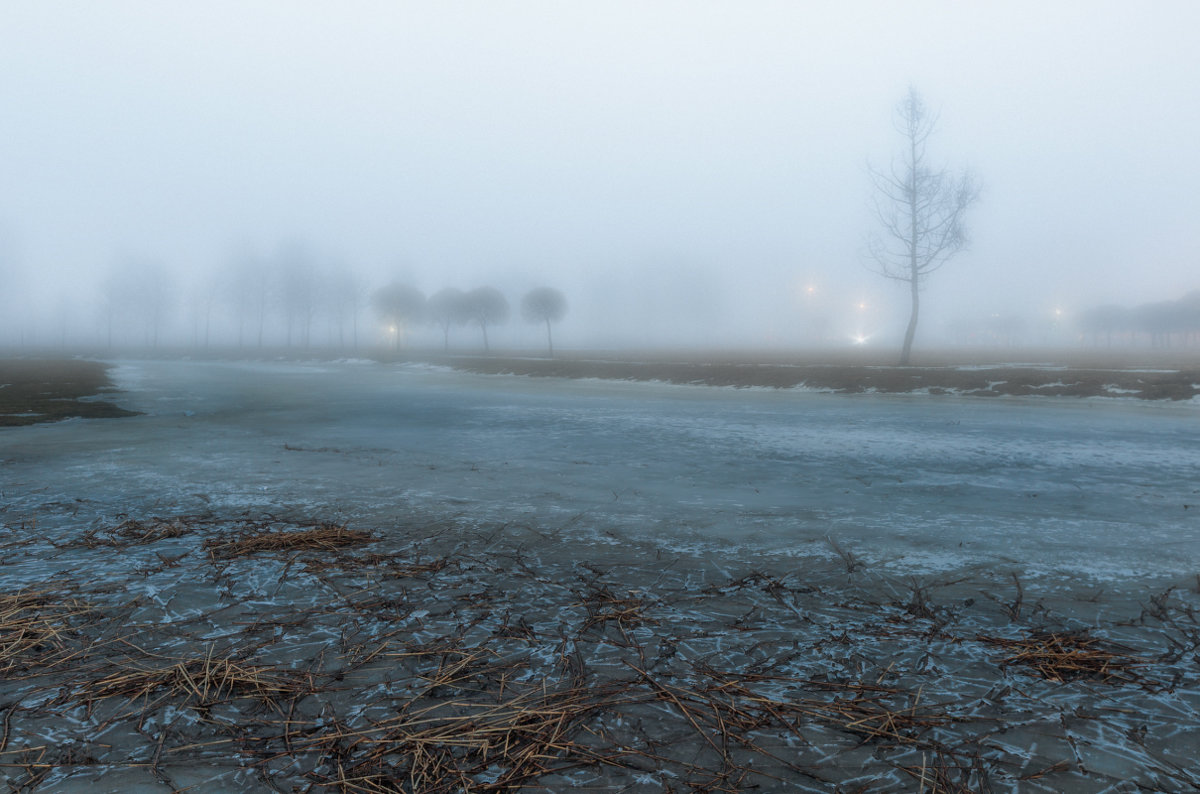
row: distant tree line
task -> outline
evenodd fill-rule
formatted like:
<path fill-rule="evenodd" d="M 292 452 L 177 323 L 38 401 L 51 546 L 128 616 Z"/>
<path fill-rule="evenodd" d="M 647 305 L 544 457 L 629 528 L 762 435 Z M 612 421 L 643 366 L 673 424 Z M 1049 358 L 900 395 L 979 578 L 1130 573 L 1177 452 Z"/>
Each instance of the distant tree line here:
<path fill-rule="evenodd" d="M 1094 307 L 1081 312 L 1076 321 L 1077 330 L 1094 345 L 1134 344 L 1147 343 L 1155 347 L 1164 347 L 1193 345 L 1200 341 L 1200 290 L 1188 293 L 1179 299 L 1147 303 L 1131 307 L 1111 304 Z"/>
<path fill-rule="evenodd" d="M 198 274 L 187 282 L 175 277 L 162 262 L 144 258 L 125 258 L 116 262 L 100 285 L 98 321 L 102 345 L 158 347 L 168 341 L 202 348 L 215 344 L 260 348 L 271 345 L 306 348 L 317 346 L 351 350 L 359 348 L 360 319 L 368 290 L 362 280 L 346 266 L 323 257 L 303 244 L 295 243 L 280 247 L 272 256 L 245 254 L 234 257 L 223 269 Z"/>
<path fill-rule="evenodd" d="M 412 329 L 423 324 L 435 325 L 443 334 L 443 350 L 449 350 L 451 328 L 471 325 L 478 326 L 484 352 L 490 352 L 488 328 L 508 322 L 511 307 L 502 292 L 492 286 L 483 286 L 465 292 L 455 288 L 445 288 L 426 298 L 416 287 L 400 282 L 394 282 L 375 291 L 371 296 L 371 307 L 386 325 L 392 349 L 398 348 Z M 525 294 L 522 301 L 522 317 L 532 323 L 545 324 L 548 355 L 553 355 L 552 323 L 561 320 L 566 311 L 566 300 L 560 291 L 548 287 L 538 287 Z"/>
<path fill-rule="evenodd" d="M 24 343 L 38 346 L 84 344 L 112 348 L 208 347 L 330 349 L 352 352 L 385 344 L 393 349 L 432 342 L 432 329 L 440 331 L 440 347 L 449 351 L 454 330 L 466 326 L 476 329 L 481 350 L 491 350 L 493 328 L 510 320 L 509 299 L 492 285 L 465 291 L 447 287 L 427 298 L 420 290 L 400 280 L 375 288 L 350 268 L 302 243 L 282 245 L 269 255 L 245 252 L 231 258 L 223 268 L 188 274 L 170 270 L 163 262 L 150 258 L 124 257 L 113 262 L 91 301 L 62 299 L 51 333 L 30 334 Z M 522 318 L 544 327 L 546 350 L 553 355 L 552 325 L 564 317 L 567 303 L 562 293 L 547 286 L 528 291 L 520 304 Z M 418 343 L 418 331 L 429 335 Z"/>

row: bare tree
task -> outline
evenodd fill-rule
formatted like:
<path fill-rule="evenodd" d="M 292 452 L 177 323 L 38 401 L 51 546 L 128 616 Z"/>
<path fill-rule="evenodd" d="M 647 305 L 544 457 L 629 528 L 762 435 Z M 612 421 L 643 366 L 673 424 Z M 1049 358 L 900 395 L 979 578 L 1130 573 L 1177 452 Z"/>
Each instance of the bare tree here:
<path fill-rule="evenodd" d="M 172 286 L 168 272 L 162 264 L 155 259 L 125 258 L 116 262 L 103 285 L 103 297 L 105 308 L 108 346 L 112 347 L 114 320 L 141 327 L 143 332 L 143 343 L 146 347 L 157 348 L 160 340 L 160 335 L 168 324 L 170 314 Z"/>
<path fill-rule="evenodd" d="M 938 116 L 929 112 L 918 92 L 910 86 L 908 94 L 896 107 L 895 126 L 904 139 L 904 149 L 886 172 L 870 166 L 869 171 L 874 188 L 874 209 L 882 231 L 870 236 L 869 250 L 877 272 L 888 278 L 908 283 L 911 296 L 911 311 L 899 364 L 908 366 L 919 317 L 919 294 L 925 278 L 966 247 L 969 242 L 963 220 L 966 211 L 978 200 L 980 189 L 974 177 L 968 171 L 955 174 L 946 169 L 934 169 L 928 162 L 926 146 L 937 126 Z"/>
<path fill-rule="evenodd" d="M 107 349 L 112 350 L 114 342 L 114 327 L 121 316 L 127 304 L 128 286 L 125 270 L 113 269 L 107 276 L 101 284 L 101 308 Z"/>
<path fill-rule="evenodd" d="M 1076 320 L 1076 324 L 1079 330 L 1092 336 L 1093 344 L 1098 344 L 1100 336 L 1104 334 L 1106 346 L 1112 348 L 1113 334 L 1127 332 L 1133 327 L 1132 317 L 1133 313 L 1124 306 L 1110 304 L 1091 308 L 1083 311 Z"/>
<path fill-rule="evenodd" d="M 506 322 L 510 313 L 509 305 L 503 294 L 493 287 L 480 287 L 468 292 L 465 297 L 468 315 L 473 320 L 479 324 L 483 336 L 484 348 L 485 353 L 490 351 L 487 329 L 488 325 L 500 324 Z"/>
<path fill-rule="evenodd" d="M 345 267 L 341 267 L 327 276 L 327 300 L 329 307 L 329 314 L 336 327 L 337 335 L 337 346 L 343 350 L 347 348 L 346 333 L 347 322 L 350 327 L 350 349 L 358 351 L 358 321 L 365 293 L 363 283 L 354 271 Z"/>
<path fill-rule="evenodd" d="M 567 306 L 565 297 L 557 290 L 547 287 L 540 287 L 529 291 L 522 299 L 522 314 L 527 322 L 536 323 L 545 322 L 549 356 L 553 358 L 554 352 L 551 330 L 551 323 L 559 321 L 565 315 Z"/>
<path fill-rule="evenodd" d="M 431 296 L 428 303 L 428 313 L 430 321 L 442 329 L 444 337 L 444 351 L 448 351 L 449 328 L 453 325 L 464 325 L 471 317 L 466 301 L 466 295 L 460 290 L 452 287 L 443 289 Z"/>
<path fill-rule="evenodd" d="M 151 348 L 158 348 L 160 334 L 168 324 L 170 314 L 172 295 L 171 277 L 165 266 L 156 261 L 149 261 L 144 264 L 141 279 L 140 299 L 144 307 L 143 315 Z"/>
<path fill-rule="evenodd" d="M 319 269 L 316 255 L 306 243 L 299 241 L 291 241 L 280 246 L 276 254 L 277 274 L 279 280 L 279 298 L 286 326 L 286 345 L 291 348 L 295 332 L 300 346 L 307 349 L 311 342 L 311 331 L 319 306 Z"/>
<path fill-rule="evenodd" d="M 224 286 L 221 275 L 202 271 L 196 275 L 189 292 L 188 301 L 191 310 L 193 323 L 193 345 L 208 348 L 210 344 L 212 325 L 212 315 L 218 307 Z"/>
<path fill-rule="evenodd" d="M 278 293 L 271 262 L 249 250 L 235 253 L 227 264 L 224 277 L 225 289 L 224 301 L 236 325 L 236 340 L 239 348 L 246 344 L 247 322 L 258 349 L 263 347 L 267 319 Z"/>
<path fill-rule="evenodd" d="M 395 282 L 376 290 L 371 297 L 371 306 L 386 324 L 392 350 L 397 348 L 409 325 L 417 323 L 423 319 L 426 308 L 426 300 L 423 294 L 413 286 L 399 282 Z"/>

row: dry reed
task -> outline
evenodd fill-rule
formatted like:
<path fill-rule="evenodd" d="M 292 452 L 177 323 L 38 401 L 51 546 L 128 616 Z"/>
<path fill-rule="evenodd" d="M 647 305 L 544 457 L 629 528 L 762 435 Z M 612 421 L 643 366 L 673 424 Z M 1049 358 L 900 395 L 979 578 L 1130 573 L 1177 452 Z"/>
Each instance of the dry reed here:
<path fill-rule="evenodd" d="M 349 529 L 344 525 L 332 523 L 323 523 L 305 530 L 279 531 L 266 531 L 252 534 L 236 539 L 209 539 L 203 544 L 212 557 L 225 559 L 267 552 L 290 551 L 330 551 L 350 546 L 372 542 L 377 538 L 370 532 Z"/>
<path fill-rule="evenodd" d="M 11 677 L 33 665 L 43 666 L 67 649 L 72 620 L 86 615 L 93 610 L 86 602 L 48 590 L 27 590 L 0 595 L 0 677 Z"/>
<path fill-rule="evenodd" d="M 980 635 L 978 639 L 986 644 L 1006 649 L 1010 653 L 997 661 L 1003 667 L 1017 665 L 1027 668 L 1039 676 L 1050 681 L 1063 682 L 1084 678 L 1094 679 L 1107 683 L 1132 683 L 1140 680 L 1137 669 L 1146 663 L 1131 655 L 1105 648 L 1098 639 L 1083 633 L 1063 632 L 1035 632 L 1023 638 L 1013 639 Z"/>
<path fill-rule="evenodd" d="M 51 786 L 77 766 L 142 769 L 162 784 L 172 767 L 226 766 L 256 775 L 266 789 L 353 792 L 438 792 L 654 786 L 664 791 L 716 792 L 787 788 L 800 780 L 813 789 L 833 790 L 853 776 L 840 767 L 840 753 L 859 753 L 865 771 L 891 776 L 884 789 L 963 794 L 1028 779 L 1052 786 L 1074 785 L 1086 775 L 1077 759 L 1040 756 L 1030 772 L 995 739 L 1011 726 L 1001 692 L 962 697 L 927 665 L 928 653 L 961 653 L 983 679 L 1013 664 L 1068 687 L 1077 679 L 1123 682 L 1154 678 L 1141 659 L 1085 635 L 1037 633 L 1009 640 L 975 633 L 926 585 L 914 583 L 909 601 L 866 602 L 838 589 L 846 574 L 835 566 L 823 581 L 756 570 L 735 576 L 663 579 L 652 565 L 623 578 L 590 563 L 548 566 L 516 543 L 499 553 L 408 543 L 403 553 L 356 549 L 378 537 L 333 523 L 307 525 L 270 518 L 225 522 L 199 517 L 125 522 L 91 532 L 92 544 L 54 547 L 57 553 L 110 556 L 109 544 L 130 546 L 128 582 L 179 582 L 179 592 L 141 587 L 127 603 L 113 592 L 100 610 L 47 585 L 0 597 L 0 671 L 16 692 L 1 705 L 0 775 L 20 787 Z M 1179 620 L 1180 644 L 1192 626 L 1178 594 L 1156 606 L 1155 621 Z M 1162 787 L 1187 788 L 1197 777 L 1162 761 L 1153 770 Z M 45 741 L 46 722 L 61 733 L 70 718 L 82 738 L 69 748 Z M 240 566 L 235 558 L 278 552 L 287 555 Z M 987 648 L 1004 649 L 1004 658 L 989 660 Z M 170 549 L 144 548 L 174 538 Z M 1003 612 L 1018 620 L 1031 609 Z"/>
<path fill-rule="evenodd" d="M 134 701 L 160 694 L 168 698 L 181 699 L 184 704 L 206 707 L 240 697 L 269 701 L 310 693 L 315 689 L 311 677 L 262 665 L 249 664 L 228 653 L 218 653 L 211 645 L 203 656 L 175 659 L 156 659 L 154 664 L 128 664 L 98 679 L 86 682 L 78 690 L 78 697 L 86 701 L 115 697 Z"/>

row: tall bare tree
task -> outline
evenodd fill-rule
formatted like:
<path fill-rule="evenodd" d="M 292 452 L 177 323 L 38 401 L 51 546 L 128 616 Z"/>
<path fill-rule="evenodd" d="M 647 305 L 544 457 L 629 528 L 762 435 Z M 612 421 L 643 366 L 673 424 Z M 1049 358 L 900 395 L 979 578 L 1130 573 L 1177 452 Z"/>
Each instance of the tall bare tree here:
<path fill-rule="evenodd" d="M 968 239 L 963 220 L 966 212 L 978 199 L 980 190 L 977 180 L 968 172 L 953 173 L 947 169 L 932 167 L 928 161 L 927 144 L 937 127 L 938 115 L 929 111 L 917 90 L 911 86 L 907 95 L 896 107 L 895 127 L 903 137 L 903 149 L 887 170 L 868 168 L 874 188 L 874 209 L 882 230 L 869 237 L 869 250 L 877 271 L 887 278 L 908 283 L 911 296 L 911 311 L 900 359 L 900 366 L 908 366 L 919 317 L 920 291 L 926 277 L 967 246 Z"/>
<path fill-rule="evenodd" d="M 108 346 L 112 347 L 114 321 L 135 327 L 140 326 L 143 333 L 143 343 L 146 347 L 157 348 L 162 334 L 170 323 L 172 287 L 169 273 L 162 263 L 154 259 L 127 257 L 116 262 L 103 286 Z"/>
<path fill-rule="evenodd" d="M 307 349 L 311 342 L 311 332 L 319 307 L 319 278 L 320 274 L 317 256 L 307 243 L 300 241 L 290 241 L 280 246 L 276 254 L 276 262 L 280 304 L 286 325 L 286 343 L 289 348 L 293 343 L 293 330 L 300 346 Z"/>
<path fill-rule="evenodd" d="M 367 292 L 363 282 L 353 270 L 344 266 L 340 266 L 326 276 L 326 299 L 330 316 L 336 329 L 338 347 L 343 350 L 347 349 L 346 326 L 350 325 L 350 349 L 354 351 L 358 350 L 358 326 L 359 318 Z"/>

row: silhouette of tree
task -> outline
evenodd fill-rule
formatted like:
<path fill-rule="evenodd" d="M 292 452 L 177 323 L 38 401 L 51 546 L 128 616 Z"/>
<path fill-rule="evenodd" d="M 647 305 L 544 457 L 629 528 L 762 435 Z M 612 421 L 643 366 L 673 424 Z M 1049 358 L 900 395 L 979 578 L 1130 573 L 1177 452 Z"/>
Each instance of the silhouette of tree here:
<path fill-rule="evenodd" d="M 908 94 L 896 107 L 895 126 L 904 139 L 904 149 L 888 170 L 868 169 L 875 190 L 874 209 L 882 231 L 869 237 L 869 250 L 878 272 L 885 277 L 910 284 L 911 310 L 900 359 L 902 367 L 909 363 L 919 315 L 919 292 L 925 278 L 966 247 L 968 240 L 963 220 L 966 212 L 979 198 L 978 182 L 967 172 L 955 175 L 944 169 L 934 169 L 929 165 L 926 146 L 937 126 L 938 116 L 929 112 L 917 91 L 910 87 Z"/>
<path fill-rule="evenodd" d="M 509 305 L 503 294 L 493 287 L 480 287 L 466 293 L 465 298 L 466 315 L 472 320 L 478 323 L 482 333 L 485 352 L 489 352 L 488 326 L 501 324 L 507 321 L 510 311 Z"/>
<path fill-rule="evenodd" d="M 328 275 L 328 290 L 327 299 L 330 315 L 336 328 L 337 344 L 340 349 L 346 349 L 346 327 L 349 323 L 351 333 L 350 350 L 358 351 L 358 322 L 365 295 L 365 290 L 362 282 L 354 271 L 343 266 Z"/>
<path fill-rule="evenodd" d="M 1173 335 L 1177 333 L 1186 339 L 1187 312 L 1185 302 L 1178 300 L 1168 300 L 1143 304 L 1134 308 L 1133 316 L 1139 330 L 1148 335 L 1152 347 L 1171 347 Z"/>
<path fill-rule="evenodd" d="M 160 336 L 167 326 L 171 304 L 172 285 L 170 277 L 163 264 L 155 260 L 130 258 L 118 262 L 110 273 L 103 287 L 106 317 L 107 344 L 111 347 L 113 343 L 113 327 L 115 321 L 122 320 L 141 326 L 143 331 L 143 345 L 157 349 L 160 340 Z"/>
<path fill-rule="evenodd" d="M 1184 343 L 1193 342 L 1200 334 L 1200 290 L 1189 292 L 1179 299 L 1178 304 L 1179 320 Z"/>
<path fill-rule="evenodd" d="M 552 288 L 546 287 L 540 287 L 529 291 L 522 299 L 522 315 L 527 322 L 536 323 L 545 323 L 549 356 L 553 358 L 554 352 L 551 328 L 551 323 L 560 321 L 565 314 L 567 307 L 566 300 L 562 293 Z"/>
<path fill-rule="evenodd" d="M 1107 347 L 1111 347 L 1113 334 L 1130 330 L 1131 322 L 1131 313 L 1127 308 L 1117 305 L 1104 305 L 1084 310 L 1077 321 L 1080 331 L 1092 335 L 1093 343 L 1097 343 L 1102 334 L 1105 338 Z"/>
<path fill-rule="evenodd" d="M 444 339 L 444 350 L 449 351 L 449 331 L 452 325 L 465 325 L 471 318 L 465 295 L 461 290 L 454 288 L 445 288 L 431 296 L 428 302 L 428 318 L 443 331 Z"/>
<path fill-rule="evenodd" d="M 250 324 L 250 335 L 258 348 L 263 347 L 267 321 L 276 298 L 277 288 L 274 269 L 270 260 L 251 250 L 245 249 L 233 252 L 226 264 L 223 279 L 225 290 L 223 301 L 236 326 L 236 342 L 239 349 L 247 343 L 247 324 Z"/>
<path fill-rule="evenodd" d="M 394 282 L 375 291 L 371 298 L 371 306 L 387 327 L 392 349 L 396 349 L 409 326 L 419 323 L 424 318 L 426 303 L 424 295 L 418 290 L 410 285 L 398 282 Z"/>
<path fill-rule="evenodd" d="M 224 286 L 221 281 L 221 275 L 208 272 L 199 273 L 192 285 L 189 302 L 192 308 L 193 324 L 193 345 L 202 345 L 207 349 L 210 345 L 214 311 L 219 308 L 220 296 Z"/>
<path fill-rule="evenodd" d="M 308 244 L 300 241 L 292 241 L 280 246 L 276 256 L 279 281 L 278 296 L 286 325 L 286 345 L 292 347 L 294 337 L 298 337 L 300 346 L 306 348 L 310 347 L 312 326 L 316 317 L 320 299 L 319 275 L 316 256 Z"/>

